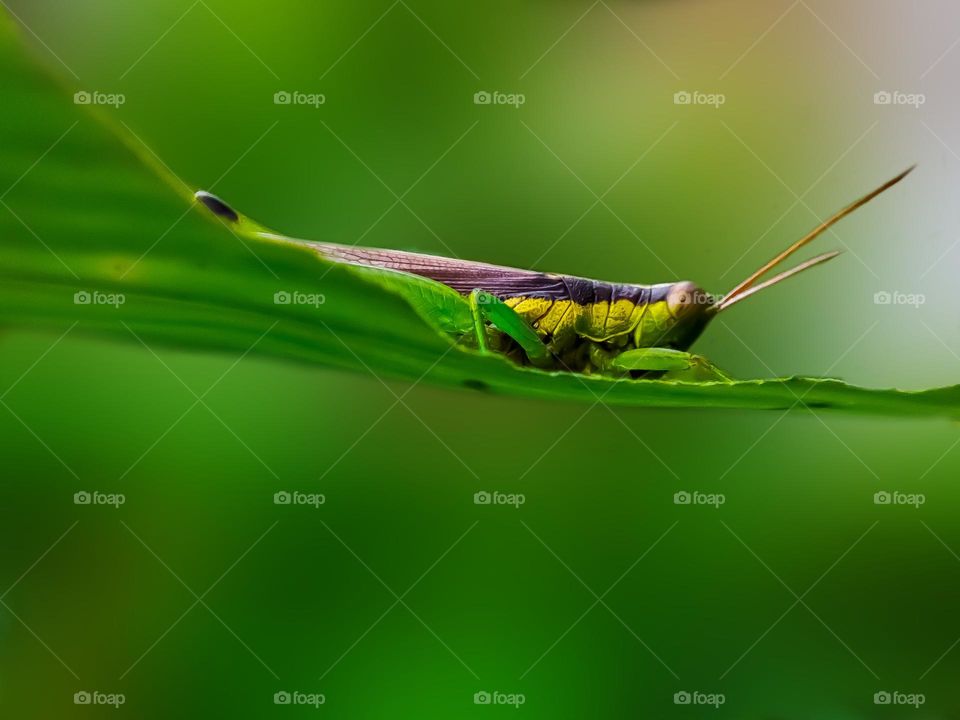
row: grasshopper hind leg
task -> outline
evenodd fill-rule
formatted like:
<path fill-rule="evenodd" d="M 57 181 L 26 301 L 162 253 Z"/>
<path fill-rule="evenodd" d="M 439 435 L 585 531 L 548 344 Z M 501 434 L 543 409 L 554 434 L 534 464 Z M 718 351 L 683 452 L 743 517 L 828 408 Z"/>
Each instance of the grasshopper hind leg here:
<path fill-rule="evenodd" d="M 481 352 L 490 352 L 487 334 L 487 322 L 516 342 L 522 349 L 530 363 L 538 367 L 545 368 L 552 367 L 554 363 L 554 356 L 531 325 L 521 316 L 495 296 L 480 289 L 473 289 L 468 298 L 473 319 L 477 345 Z"/>

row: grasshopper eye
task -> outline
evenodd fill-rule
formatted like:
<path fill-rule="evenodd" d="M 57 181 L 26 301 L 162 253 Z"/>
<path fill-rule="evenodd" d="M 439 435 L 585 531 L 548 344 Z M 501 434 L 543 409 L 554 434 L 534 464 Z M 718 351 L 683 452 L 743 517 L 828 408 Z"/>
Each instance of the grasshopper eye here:
<path fill-rule="evenodd" d="M 669 312 L 675 317 L 682 317 L 691 312 L 694 307 L 709 304 L 708 295 L 694 283 L 686 281 L 676 283 L 670 288 L 666 300 Z"/>

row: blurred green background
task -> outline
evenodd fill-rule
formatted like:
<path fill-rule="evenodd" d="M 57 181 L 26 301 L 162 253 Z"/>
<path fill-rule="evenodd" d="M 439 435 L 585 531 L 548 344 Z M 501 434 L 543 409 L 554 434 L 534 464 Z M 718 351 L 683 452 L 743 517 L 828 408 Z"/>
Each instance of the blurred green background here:
<path fill-rule="evenodd" d="M 0 412 L 4 483 L 0 484 L 0 706 L 5 717 L 182 716 L 480 717 L 513 712 L 536 718 L 712 716 L 746 718 L 958 717 L 960 557 L 957 424 L 791 412 L 625 410 L 483 396 L 269 361 L 113 344 L 84 337 L 81 327 L 64 336 L 16 332 L 0 335 L 0 388 L 10 409 Z M 484 2 L 140 1 L 7 0 L 31 40 L 76 90 L 125 94 L 116 114 L 190 186 L 210 188 L 256 219 L 296 237 L 409 249 L 616 280 L 652 283 L 687 277 L 722 292 L 829 213 L 916 161 L 921 167 L 908 181 L 819 240 L 818 249 L 845 248 L 843 258 L 741 307 L 713 326 L 696 348 L 738 377 L 828 373 L 863 385 L 923 388 L 960 380 L 960 325 L 957 320 L 959 126 L 957 8 L 943 2 Z M 74 705 L 79 691 L 124 694 L 121 709 Z M 876 706 L 875 692 L 922 693 L 922 708 Z M 124 494 L 123 507 L 74 505 L 80 490 Z M 922 507 L 875 505 L 878 490 L 924 494 Z M 274 505 L 279 490 L 324 494 L 321 507 Z M 674 492 L 723 493 L 722 507 L 674 505 Z M 474 704 L 477 692 L 523 694 L 521 709 Z M 473 504 L 483 490 L 525 495 L 520 508 Z M 276 705 L 275 692 L 322 693 L 322 707 Z M 474 104 L 479 91 L 524 94 L 522 107 Z M 276 92 L 322 93 L 320 107 L 274 104 Z M 723 694 L 720 708 L 675 704 L 677 692 Z M 722 106 L 674 104 L 677 92 L 722 93 Z M 923 105 L 876 104 L 875 92 L 923 94 Z M 881 292 L 924 294 L 921 306 L 877 304 Z M 178 378 L 199 394 L 216 384 L 200 406 Z"/>

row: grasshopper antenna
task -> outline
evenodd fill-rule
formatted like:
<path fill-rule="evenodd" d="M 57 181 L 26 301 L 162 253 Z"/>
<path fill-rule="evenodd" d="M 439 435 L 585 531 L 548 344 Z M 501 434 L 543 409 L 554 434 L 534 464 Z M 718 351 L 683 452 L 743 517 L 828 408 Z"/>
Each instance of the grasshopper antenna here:
<path fill-rule="evenodd" d="M 740 300 L 764 288 L 769 287 L 795 274 L 833 258 L 837 253 L 821 255 L 773 278 L 756 287 L 752 287 L 763 275 L 819 236 L 835 224 L 902 180 L 916 168 L 915 164 L 898 175 L 833 215 L 761 267 L 729 292 L 717 306 L 718 311 L 724 309 Z"/>
<path fill-rule="evenodd" d="M 826 262 L 840 255 L 840 251 L 833 251 L 819 255 L 773 277 L 740 293 L 735 298 L 722 300 L 718 306 L 718 311 L 723 310 L 750 296 L 776 284 L 792 276 L 818 265 Z"/>

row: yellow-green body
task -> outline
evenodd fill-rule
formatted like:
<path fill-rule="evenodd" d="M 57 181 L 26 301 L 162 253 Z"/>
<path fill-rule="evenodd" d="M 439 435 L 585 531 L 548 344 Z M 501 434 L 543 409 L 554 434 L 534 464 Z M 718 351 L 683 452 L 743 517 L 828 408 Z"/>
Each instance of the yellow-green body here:
<path fill-rule="evenodd" d="M 438 282 L 468 298 L 473 320 L 454 324 L 453 331 L 472 330 L 477 343 L 509 355 L 519 362 L 583 372 L 612 372 L 617 358 L 629 351 L 657 348 L 668 351 L 685 351 L 699 335 L 709 320 L 714 299 L 688 281 L 650 285 L 607 282 L 574 276 L 544 273 L 405 252 L 350 247 L 326 243 L 312 244 L 327 257 L 363 266 L 416 275 Z"/>
<path fill-rule="evenodd" d="M 628 299 L 582 303 L 572 300 L 520 296 L 504 298 L 503 302 L 527 322 L 555 354 L 563 354 L 584 341 L 621 347 L 631 346 L 639 348 L 657 346 L 657 338 L 662 338 L 670 327 L 672 318 L 665 301 L 641 304 Z"/>

